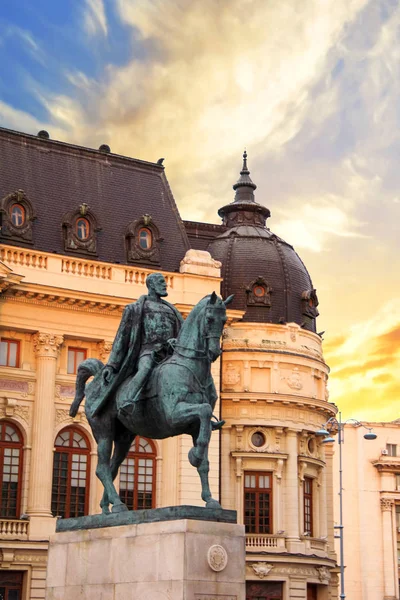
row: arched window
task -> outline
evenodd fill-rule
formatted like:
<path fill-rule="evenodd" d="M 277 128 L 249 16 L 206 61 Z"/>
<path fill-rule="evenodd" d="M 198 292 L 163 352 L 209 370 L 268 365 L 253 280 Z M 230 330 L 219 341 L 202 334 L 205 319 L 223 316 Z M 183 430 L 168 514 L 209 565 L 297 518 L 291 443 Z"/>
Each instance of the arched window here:
<path fill-rule="evenodd" d="M 89 475 L 90 449 L 88 440 L 81 432 L 70 427 L 60 432 L 56 438 L 53 468 L 52 501 L 52 512 L 54 516 L 60 516 L 66 518 L 83 516 L 88 514 L 89 490 Z"/>
<path fill-rule="evenodd" d="M 22 481 L 23 441 L 21 433 L 14 424 L 7 421 L 0 421 L 0 483 L 1 495 L 0 518 L 19 518 L 20 514 L 20 504 Z"/>
<path fill-rule="evenodd" d="M 76 222 L 76 233 L 77 237 L 81 240 L 85 240 L 89 238 L 90 232 L 90 225 L 87 219 L 83 218 L 79 218 Z"/>
<path fill-rule="evenodd" d="M 137 437 L 134 441 L 128 454 L 120 468 L 120 488 L 119 492 L 121 500 L 126 504 L 129 510 L 148 509 L 155 507 L 156 460 L 156 452 L 152 442 L 144 438 Z"/>
<path fill-rule="evenodd" d="M 147 250 L 151 249 L 152 245 L 152 235 L 151 231 L 147 228 L 141 228 L 138 233 L 138 235 L 139 245 L 142 249 Z"/>
<path fill-rule="evenodd" d="M 21 227 L 25 222 L 25 211 L 24 207 L 20 204 L 13 204 L 11 207 L 10 212 L 11 220 L 13 225 L 17 227 Z"/>

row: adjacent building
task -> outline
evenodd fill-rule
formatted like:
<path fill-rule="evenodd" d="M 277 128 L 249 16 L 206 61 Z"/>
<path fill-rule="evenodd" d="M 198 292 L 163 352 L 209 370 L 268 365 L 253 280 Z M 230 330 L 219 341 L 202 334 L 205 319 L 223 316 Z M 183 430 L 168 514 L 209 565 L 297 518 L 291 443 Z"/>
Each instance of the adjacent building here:
<path fill-rule="evenodd" d="M 399 599 L 400 520 L 400 421 L 384 423 L 363 423 L 359 425 L 344 425 L 344 442 L 342 447 L 343 465 L 343 506 L 345 585 L 346 597 L 361 600 Z M 339 452 L 337 447 L 334 457 L 334 488 L 339 491 Z M 364 427 L 372 428 L 377 435 L 375 440 L 364 440 L 365 431 Z M 339 524 L 339 495 L 335 497 L 335 521 Z"/>
<path fill-rule="evenodd" d="M 222 359 L 213 365 L 213 375 L 221 397 L 215 410 L 227 422 L 221 433 L 213 436 L 210 453 L 212 491 L 225 507 L 238 510 L 238 521 L 246 525 L 246 570 L 248 599 L 332 599 L 337 597 L 337 572 L 333 533 L 333 449 L 323 445 L 314 432 L 337 411 L 327 396 L 328 371 L 315 325 L 318 301 L 309 273 L 292 247 L 265 227 L 270 210 L 256 201 L 245 154 L 233 202 L 221 208 L 222 225 L 182 222 L 162 165 L 116 155 L 104 144 L 97 151 L 51 140 L 45 131 L 33 136 L 2 129 L 0 133 L 0 391 L 0 472 L 2 493 L 0 519 L 0 594 L 6 600 L 44 599 L 47 542 L 58 518 L 99 512 L 101 488 L 95 476 L 96 447 L 82 409 L 73 420 L 68 415 L 77 367 L 84 358 L 94 357 L 106 362 L 124 306 L 146 292 L 145 277 L 156 270 L 165 273 L 170 299 L 185 316 L 203 296 L 215 291 L 225 296 L 235 294 L 224 333 Z M 190 439 L 183 437 L 161 441 L 138 438 L 121 468 L 117 484 L 122 498 L 131 509 L 182 504 L 201 504 L 198 474 L 187 462 Z"/>

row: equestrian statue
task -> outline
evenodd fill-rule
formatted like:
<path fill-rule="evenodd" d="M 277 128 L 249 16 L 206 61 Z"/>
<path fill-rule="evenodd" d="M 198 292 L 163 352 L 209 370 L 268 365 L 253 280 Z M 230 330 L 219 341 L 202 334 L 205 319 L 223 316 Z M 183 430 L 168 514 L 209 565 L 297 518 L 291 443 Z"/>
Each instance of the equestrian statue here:
<path fill-rule="evenodd" d="M 98 447 L 98 462 L 96 474 L 104 486 L 104 493 L 100 504 L 103 514 L 109 514 L 111 504 L 113 513 L 129 510 L 120 498 L 113 482 L 136 436 L 160 439 L 187 433 L 194 440 L 188 456 L 190 464 L 197 468 L 201 482 L 201 496 L 208 508 L 222 508 L 210 493 L 208 450 L 212 430 L 220 429 L 224 423 L 213 416 L 217 395 L 211 372 L 211 365 L 221 354 L 220 340 L 226 319 L 226 306 L 232 301 L 233 295 L 224 301 L 213 292 L 198 302 L 185 321 L 174 306 L 163 299 L 167 294 L 166 280 L 161 273 L 152 273 L 146 279 L 148 294 L 140 297 L 137 301 L 126 306 L 106 366 L 99 359 L 87 359 L 80 364 L 77 374 L 75 397 L 70 409 L 70 415 L 74 418 L 85 396 L 85 412 Z"/>

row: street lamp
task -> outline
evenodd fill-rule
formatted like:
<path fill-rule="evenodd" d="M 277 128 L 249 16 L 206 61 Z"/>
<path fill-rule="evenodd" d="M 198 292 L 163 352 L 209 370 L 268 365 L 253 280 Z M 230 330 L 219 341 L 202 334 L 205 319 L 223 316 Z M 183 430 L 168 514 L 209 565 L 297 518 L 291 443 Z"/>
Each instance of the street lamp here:
<path fill-rule="evenodd" d="M 337 536 L 340 540 L 340 589 L 341 591 L 340 596 L 341 600 L 345 600 L 344 569 L 344 536 L 343 513 L 343 505 L 342 501 L 343 491 L 342 464 L 342 445 L 344 442 L 344 426 L 350 422 L 357 426 L 361 426 L 367 429 L 367 433 L 362 436 L 367 440 L 373 440 L 377 438 L 377 435 L 369 428 L 356 419 L 351 418 L 343 422 L 341 419 L 341 412 L 339 412 L 339 420 L 332 416 L 319 430 L 315 432 L 315 435 L 323 437 L 322 443 L 330 443 L 336 441 L 331 435 L 333 427 L 337 427 L 339 448 L 339 525 L 335 525 L 334 528 L 339 530 L 339 535 Z"/>

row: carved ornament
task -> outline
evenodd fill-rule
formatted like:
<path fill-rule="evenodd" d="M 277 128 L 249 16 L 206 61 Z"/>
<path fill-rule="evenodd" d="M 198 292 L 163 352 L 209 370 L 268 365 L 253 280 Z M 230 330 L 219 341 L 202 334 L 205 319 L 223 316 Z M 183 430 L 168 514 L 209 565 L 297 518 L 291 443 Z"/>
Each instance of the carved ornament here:
<path fill-rule="evenodd" d="M 23 406 L 18 403 L 17 399 L 11 398 L 5 398 L 5 406 L 0 406 L 0 417 L 18 417 L 26 423 L 28 424 L 30 419 L 30 408 L 27 406 Z"/>
<path fill-rule="evenodd" d="M 62 335 L 51 334 L 38 332 L 39 333 L 34 334 L 32 339 L 35 353 L 39 357 L 48 357 L 57 358 L 62 344 L 64 339 Z"/>
<path fill-rule="evenodd" d="M 97 346 L 98 354 L 101 360 L 105 363 L 107 360 L 112 348 L 112 342 L 108 342 L 108 341 L 103 340 L 97 344 Z"/>
<path fill-rule="evenodd" d="M 214 545 L 209 548 L 207 553 L 207 557 L 208 563 L 210 567 L 213 571 L 218 572 L 224 570 L 227 565 L 228 561 L 228 556 L 226 551 L 224 547 L 220 545 Z"/>
<path fill-rule="evenodd" d="M 281 377 L 282 380 L 286 380 L 287 385 L 292 389 L 298 390 L 299 391 L 303 388 L 303 384 L 300 372 L 298 367 L 294 367 L 288 377 Z"/>
<path fill-rule="evenodd" d="M 381 506 L 381 510 L 384 512 L 388 511 L 392 511 L 392 508 L 394 504 L 394 500 L 390 498 L 381 498 L 380 501 Z"/>
<path fill-rule="evenodd" d="M 329 584 L 331 578 L 331 574 L 329 569 L 325 566 L 320 566 L 322 567 L 316 567 L 317 573 L 318 571 L 318 576 L 321 583 L 327 585 Z"/>
<path fill-rule="evenodd" d="M 274 565 L 265 563 L 263 562 L 259 562 L 257 563 L 252 563 L 251 567 L 256 575 L 261 579 L 262 579 L 268 575 L 273 568 Z"/>
<path fill-rule="evenodd" d="M 228 362 L 223 372 L 223 383 L 227 386 L 237 386 L 241 381 L 241 370 L 239 366 L 231 362 Z"/>
<path fill-rule="evenodd" d="M 271 305 L 271 294 L 273 290 L 268 283 L 263 277 L 259 276 L 248 285 L 246 289 L 247 299 L 247 305 L 265 306 L 270 307 Z"/>

